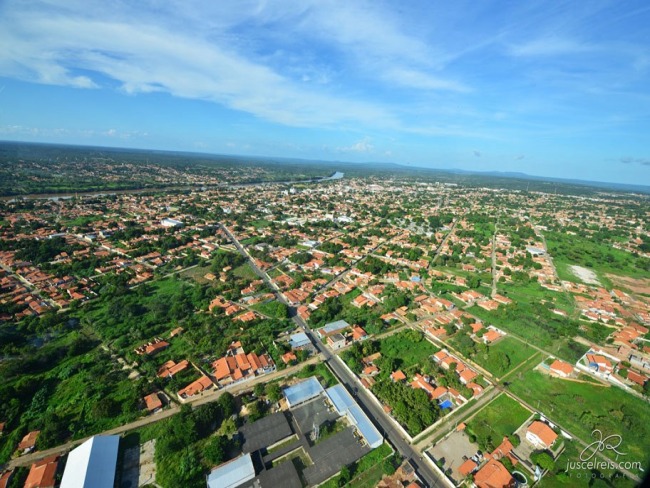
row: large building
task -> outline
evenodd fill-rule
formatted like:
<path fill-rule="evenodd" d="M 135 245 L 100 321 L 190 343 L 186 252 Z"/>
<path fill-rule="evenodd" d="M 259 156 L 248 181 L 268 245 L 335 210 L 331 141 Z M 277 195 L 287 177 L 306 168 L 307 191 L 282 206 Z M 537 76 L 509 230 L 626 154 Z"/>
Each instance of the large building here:
<path fill-rule="evenodd" d="M 225 463 L 213 469 L 207 478 L 207 488 L 235 488 L 256 477 L 255 469 L 250 452 Z"/>
<path fill-rule="evenodd" d="M 116 435 L 100 435 L 93 437 L 69 453 L 60 488 L 114 488 L 115 474 L 120 437 Z"/>

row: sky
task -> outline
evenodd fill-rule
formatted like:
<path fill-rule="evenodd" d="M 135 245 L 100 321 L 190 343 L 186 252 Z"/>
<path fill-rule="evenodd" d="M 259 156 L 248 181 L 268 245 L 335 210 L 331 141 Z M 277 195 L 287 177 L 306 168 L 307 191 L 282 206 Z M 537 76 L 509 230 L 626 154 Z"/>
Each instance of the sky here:
<path fill-rule="evenodd" d="M 14 140 L 357 162 L 387 162 L 447 169 L 522 172 L 534 175 L 650 185 L 650 3 L 646 1 L 453 1 L 411 0 L 407 2 L 302 0 L 237 1 L 213 0 L 1 0 L 0 5 L 0 140 Z"/>

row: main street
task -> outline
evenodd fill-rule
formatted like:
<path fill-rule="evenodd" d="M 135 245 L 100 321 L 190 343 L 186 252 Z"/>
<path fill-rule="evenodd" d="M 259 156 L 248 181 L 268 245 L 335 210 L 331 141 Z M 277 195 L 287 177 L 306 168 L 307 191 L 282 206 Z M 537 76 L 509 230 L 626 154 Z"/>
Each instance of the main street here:
<path fill-rule="evenodd" d="M 264 271 L 257 266 L 254 260 L 229 229 L 222 225 L 221 227 L 235 245 L 239 252 L 246 257 L 255 272 L 273 291 L 279 301 L 289 307 L 291 319 L 303 329 L 322 356 L 339 381 L 354 395 L 360 405 L 379 428 L 383 435 L 398 451 L 404 458 L 410 460 L 420 478 L 430 487 L 443 487 L 447 486 L 445 478 L 437 473 L 422 456 L 402 435 L 393 425 L 393 420 L 370 398 L 370 394 L 362 386 L 357 379 L 343 364 L 341 359 L 329 351 L 316 336 L 307 323 L 297 314 L 296 309 L 289 304 L 277 286 Z M 328 285 L 334 284 L 338 280 L 332 280 Z"/>

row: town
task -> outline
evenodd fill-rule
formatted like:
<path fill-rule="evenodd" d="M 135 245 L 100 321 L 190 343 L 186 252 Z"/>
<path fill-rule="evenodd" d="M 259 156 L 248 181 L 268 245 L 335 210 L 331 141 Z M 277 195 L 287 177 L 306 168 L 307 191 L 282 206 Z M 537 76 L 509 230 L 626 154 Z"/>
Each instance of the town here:
<path fill-rule="evenodd" d="M 450 182 L 432 176 L 377 172 L 340 174 L 335 179 L 303 169 L 296 181 L 283 181 L 266 166 L 229 167 L 225 162 L 213 172 L 162 167 L 155 178 L 171 187 L 136 191 L 118 185 L 54 196 L 7 196 L 0 203 L 0 487 L 146 486 L 271 487 L 430 487 L 592 486 L 594 478 L 605 486 L 636 486 L 650 465 L 650 208 L 648 195 L 601 190 L 547 191 Z M 593 450 L 598 467 L 572 470 L 569 464 L 585 460 L 595 432 L 621 437 L 620 447 Z M 117 184 L 123 169 L 76 163 L 67 169 L 88 171 L 92 178 Z M 158 166 L 153 161 L 129 163 L 143 176 Z M 38 164 L 26 160 L 20 170 Z"/>

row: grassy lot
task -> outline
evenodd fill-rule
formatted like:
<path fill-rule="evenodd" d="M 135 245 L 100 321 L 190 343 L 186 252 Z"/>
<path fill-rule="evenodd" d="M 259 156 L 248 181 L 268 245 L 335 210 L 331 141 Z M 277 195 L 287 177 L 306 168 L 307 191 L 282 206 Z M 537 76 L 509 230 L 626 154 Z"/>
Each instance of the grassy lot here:
<path fill-rule="evenodd" d="M 254 280 L 258 278 L 256 274 L 248 262 L 240 266 L 239 266 L 233 270 L 234 276 L 241 278 Z"/>
<path fill-rule="evenodd" d="M 198 266 L 194 268 L 187 270 L 181 272 L 180 275 L 182 278 L 194 281 L 200 284 L 208 283 L 209 281 L 204 277 L 206 274 L 211 272 L 210 266 L 208 265 L 206 266 Z"/>
<path fill-rule="evenodd" d="M 478 351 L 469 357 L 473 361 L 497 377 L 501 377 L 511 371 L 524 361 L 531 357 L 537 351 L 531 347 L 510 336 L 506 336 L 493 345 L 489 346 L 487 354 Z M 454 348 L 459 349 L 456 345 L 456 336 L 449 339 L 449 342 Z M 502 358 L 507 357 L 507 361 Z"/>
<path fill-rule="evenodd" d="M 421 363 L 439 350 L 439 348 L 435 346 L 423 337 L 421 333 L 409 329 L 398 333 L 380 340 L 380 351 L 384 357 L 397 359 L 400 363 L 400 367 L 405 369 L 417 364 Z M 420 338 L 419 342 L 414 340 L 414 336 Z"/>
<path fill-rule="evenodd" d="M 467 425 L 467 433 L 475 436 L 477 442 L 482 449 L 491 451 L 499 445 L 505 436 L 512 435 L 531 414 L 531 412 L 509 396 L 501 394 L 476 414 Z"/>
<path fill-rule="evenodd" d="M 331 386 L 333 386 L 338 383 L 338 382 L 332 373 L 327 366 L 323 363 L 319 363 L 315 365 L 308 365 L 295 375 L 295 377 L 300 378 L 308 378 L 314 376 L 318 377 L 325 389 Z"/>
<path fill-rule="evenodd" d="M 534 370 L 529 370 L 520 379 L 514 380 L 510 386 L 512 392 L 539 409 L 562 426 L 586 442 L 592 440 L 592 431 L 597 428 L 601 430 L 605 436 L 613 434 L 621 435 L 623 439 L 622 452 L 627 453 L 626 460 L 639 461 L 648 466 L 650 459 L 650 451 L 648 441 L 650 437 L 650 406 L 645 401 L 635 397 L 615 387 L 607 388 L 589 384 L 564 381 L 544 375 Z"/>

